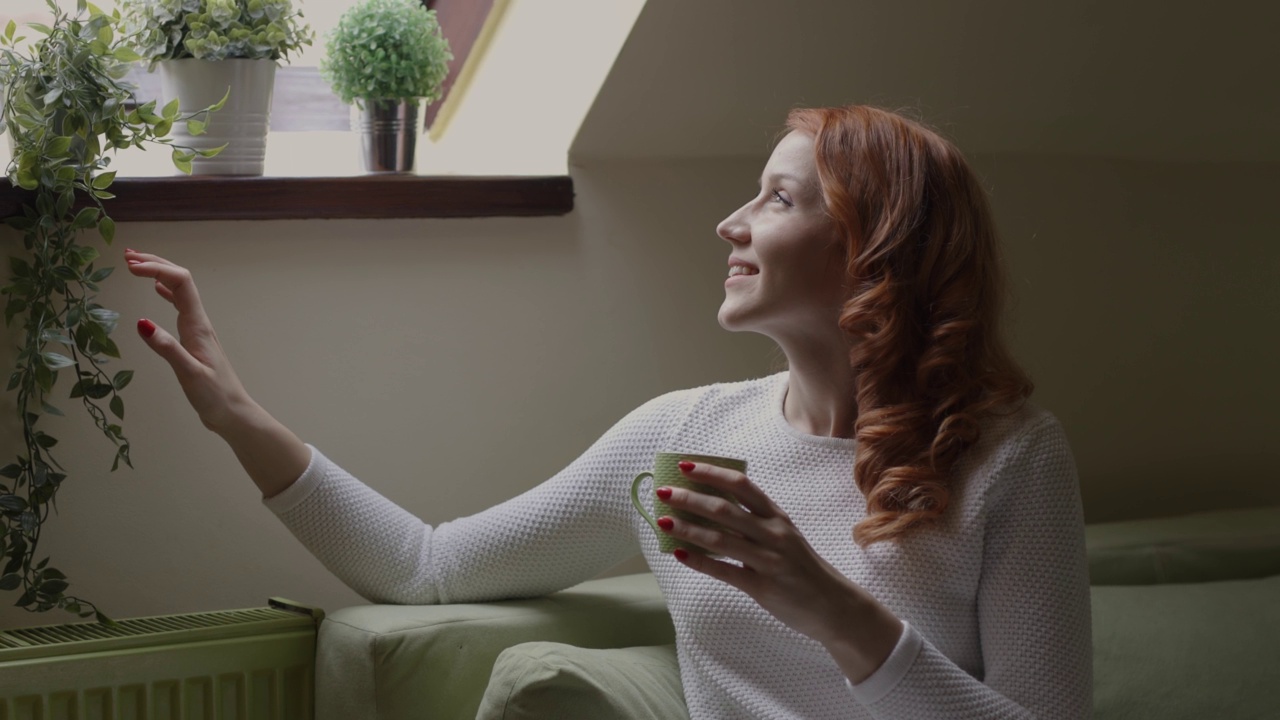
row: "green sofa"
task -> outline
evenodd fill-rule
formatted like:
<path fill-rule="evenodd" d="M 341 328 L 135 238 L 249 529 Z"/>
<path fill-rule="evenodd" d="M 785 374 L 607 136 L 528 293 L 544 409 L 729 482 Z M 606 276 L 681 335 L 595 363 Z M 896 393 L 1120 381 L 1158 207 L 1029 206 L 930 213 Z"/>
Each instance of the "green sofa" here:
<path fill-rule="evenodd" d="M 550 675 L 560 675 L 566 662 L 548 642 L 583 648 L 633 648 L 626 651 L 594 650 L 570 662 L 581 684 L 606 699 L 584 700 L 637 709 L 636 716 L 671 718 L 670 699 L 679 695 L 672 626 L 653 576 L 643 574 L 597 580 L 536 600 L 436 606 L 364 605 L 329 613 L 319 629 L 316 664 L 316 720 L 367 718 L 374 720 L 473 720 L 484 703 L 486 717 L 536 717 L 532 710 L 494 708 L 507 702 L 513 683 L 531 682 L 536 703 L 557 701 L 545 693 L 566 691 L 546 676 L 529 678 L 528 662 L 556 665 Z M 1280 507 L 1197 513 L 1179 517 L 1091 525 L 1087 528 L 1092 594 L 1096 718 L 1130 720 L 1191 718 L 1280 719 Z M 615 662 L 626 664 L 621 685 L 608 673 Z M 524 669 L 512 671 L 508 664 L 519 661 Z M 514 647 L 533 649 L 513 656 Z M 650 708 L 645 693 L 656 696 Z"/>

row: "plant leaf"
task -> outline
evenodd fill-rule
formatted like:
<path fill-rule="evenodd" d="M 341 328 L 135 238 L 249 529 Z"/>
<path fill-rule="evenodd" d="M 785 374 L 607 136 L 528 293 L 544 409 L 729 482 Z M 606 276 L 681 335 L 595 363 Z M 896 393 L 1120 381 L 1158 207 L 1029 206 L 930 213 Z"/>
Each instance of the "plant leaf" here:
<path fill-rule="evenodd" d="M 15 278 L 29 277 L 31 274 L 31 268 L 25 260 L 16 256 L 9 257 L 11 272 Z"/>
<path fill-rule="evenodd" d="M 110 171 L 99 174 L 93 181 L 92 187 L 99 190 L 104 190 L 110 186 L 116 177 L 116 171 Z"/>
<path fill-rule="evenodd" d="M 53 139 L 49 144 L 47 152 L 51 157 L 65 157 L 69 153 L 72 142 L 72 138 L 68 136 L 61 136 Z M 56 101 L 56 97 L 61 94 L 61 90 L 59 89 L 49 93 L 45 98 L 45 103 L 49 104 L 53 102 L 50 98 L 51 95 Z"/>
<path fill-rule="evenodd" d="M 221 110 L 227 101 L 231 92 L 230 85 L 228 88 L 222 99 L 215 104 L 205 109 L 208 112 L 215 112 Z"/>
<path fill-rule="evenodd" d="M 57 370 L 68 367 L 74 366 L 75 362 L 71 358 L 56 352 L 49 351 L 41 354 L 46 366 L 53 370 Z"/>
<path fill-rule="evenodd" d="M 82 263 L 86 264 L 91 263 L 100 257 L 100 252 L 94 246 L 83 246 L 78 249 L 77 253 Z"/>
<path fill-rule="evenodd" d="M 176 168 L 188 175 L 192 175 L 192 162 L 191 155 L 182 151 L 174 147 L 172 155 L 172 160 Z"/>
<path fill-rule="evenodd" d="M 8 494 L 6 495 L 0 495 L 0 508 L 7 512 L 20 512 L 25 511 L 28 505 L 25 499 L 16 495 Z"/>
<path fill-rule="evenodd" d="M 121 46 L 116 48 L 112 51 L 112 55 L 118 60 L 128 63 L 140 61 L 144 59 L 143 57 L 128 47 Z"/>
<path fill-rule="evenodd" d="M 86 207 L 81 210 L 74 219 L 72 223 L 72 229 L 81 229 L 95 226 L 98 222 L 100 211 L 95 207 Z"/>
<path fill-rule="evenodd" d="M 55 579 L 44 582 L 40 586 L 40 592 L 49 595 L 58 595 L 68 588 L 69 583 L 61 579 Z"/>
<path fill-rule="evenodd" d="M 98 227 L 100 233 L 106 243 L 110 245 L 114 239 L 116 226 L 114 220 L 104 215 L 99 222 Z M 101 277 L 91 279 L 96 282 L 104 279 L 114 268 L 108 267 L 101 270 L 94 274 L 105 272 Z"/>
<path fill-rule="evenodd" d="M 112 381 L 113 385 L 117 391 L 121 391 L 131 382 L 134 373 L 130 370 L 123 370 L 116 373 Z"/>
<path fill-rule="evenodd" d="M 122 420 L 124 419 L 124 404 L 122 398 L 118 395 L 114 395 L 109 403 L 109 407 L 112 413 L 116 415 L 116 417 Z"/>

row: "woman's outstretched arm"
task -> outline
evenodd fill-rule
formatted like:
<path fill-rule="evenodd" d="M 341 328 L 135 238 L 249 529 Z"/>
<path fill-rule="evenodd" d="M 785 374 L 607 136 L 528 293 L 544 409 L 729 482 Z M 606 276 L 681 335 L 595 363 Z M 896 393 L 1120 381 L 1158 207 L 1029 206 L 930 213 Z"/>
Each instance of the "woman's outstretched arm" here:
<path fill-rule="evenodd" d="M 312 452 L 297 436 L 252 400 L 235 373 L 204 310 L 191 274 L 188 270 L 158 256 L 126 249 L 125 258 L 132 275 L 154 280 L 156 292 L 177 308 L 177 338 L 147 318 L 138 321 L 138 331 L 146 343 L 171 366 L 188 400 L 204 425 L 226 441 L 252 480 L 266 497 L 275 496 L 291 485 L 306 470 Z"/>

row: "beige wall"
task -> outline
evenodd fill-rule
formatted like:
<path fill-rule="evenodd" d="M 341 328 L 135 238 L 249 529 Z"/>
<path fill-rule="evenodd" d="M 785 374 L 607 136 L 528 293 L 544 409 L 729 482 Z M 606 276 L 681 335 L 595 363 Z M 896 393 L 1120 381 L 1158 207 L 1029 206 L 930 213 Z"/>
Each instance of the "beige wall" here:
<path fill-rule="evenodd" d="M 1280 205 L 1280 164 L 1178 163 L 1062 158 L 988 157 L 975 159 L 990 185 L 1019 295 L 1015 347 L 1039 383 L 1037 399 L 1063 419 L 1080 466 L 1087 520 L 1097 521 L 1280 502 L 1280 341 Z"/>
<path fill-rule="evenodd" d="M 771 347 L 757 337 L 725 333 L 715 322 L 729 246 L 714 235 L 714 225 L 752 184 L 758 163 L 702 163 L 686 169 L 629 167 L 575 170 L 577 211 L 563 218 L 432 221 L 131 224 L 119 227 L 117 244 L 163 254 L 193 269 L 222 342 L 254 397 L 286 424 L 384 494 L 433 523 L 476 512 L 518 493 L 558 471 L 629 410 L 665 390 L 757 374 L 771 365 Z M 109 474 L 111 448 L 84 418 L 58 430 L 69 476 L 40 546 L 73 581 L 72 588 L 119 617 L 257 605 L 275 594 L 333 609 L 360 601 L 311 558 L 260 502 L 260 496 L 221 441 L 200 426 L 167 368 L 134 334 L 131 322 L 145 315 L 172 329 L 172 312 L 146 283 L 117 272 L 102 297 L 123 315 L 118 341 L 136 379 L 125 393 L 135 469 Z M 0 610 L 0 627 L 66 621 L 67 616 L 33 616 L 7 606 Z M 16 447 L 11 394 L 0 396 L 4 449 Z M 1 230 L 6 252 L 20 246 L 11 231 Z M 9 348 L 17 341 L 12 332 L 0 339 Z"/>
<path fill-rule="evenodd" d="M 763 159 L 707 160 L 675 162 L 581 161 L 574 169 L 578 210 L 565 218 L 434 221 L 133 224 L 120 227 L 118 244 L 159 252 L 193 268 L 221 338 L 251 392 L 285 423 L 371 485 L 432 523 L 475 512 L 516 494 L 558 470 L 629 409 L 664 390 L 766 373 L 775 361 L 771 345 L 756 336 L 727 334 L 715 322 L 728 246 L 714 236 L 713 225 L 752 190 Z M 1059 158 L 981 157 L 974 160 L 991 185 L 1019 296 L 1015 346 L 1039 382 L 1038 400 L 1064 420 L 1080 465 L 1088 517 L 1097 520 L 1280 501 L 1276 477 L 1277 346 L 1272 335 L 1280 306 L 1276 197 L 1280 171 L 1275 165 L 1177 165 Z M 137 378 L 125 394 L 136 469 L 109 475 L 110 448 L 80 419 L 59 431 L 70 476 L 41 546 L 81 592 L 117 617 L 254 606 L 275 594 L 333 609 L 361 601 L 301 548 L 266 509 L 227 449 L 199 425 L 167 370 L 133 335 L 129 321 L 145 314 L 172 328 L 171 314 L 146 282 L 113 277 L 103 299 L 123 315 L 120 345 Z M 0 627 L 67 621 L 62 615 L 33 616 L 5 606 Z M 14 444 L 11 394 L 0 396 L 0 429 L 6 448 Z M 3 249 L 18 247 L 6 229 Z"/>

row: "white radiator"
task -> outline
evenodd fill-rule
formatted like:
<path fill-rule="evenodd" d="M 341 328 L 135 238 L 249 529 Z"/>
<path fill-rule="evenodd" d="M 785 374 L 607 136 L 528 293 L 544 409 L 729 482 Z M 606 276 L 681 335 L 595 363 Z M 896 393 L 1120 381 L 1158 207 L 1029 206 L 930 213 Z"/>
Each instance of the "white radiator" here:
<path fill-rule="evenodd" d="M 114 629 L 97 624 L 69 624 L 0 631 L 0 720 L 309 720 L 313 717 L 315 636 L 324 611 L 271 597 L 269 607 L 127 619 Z"/>

